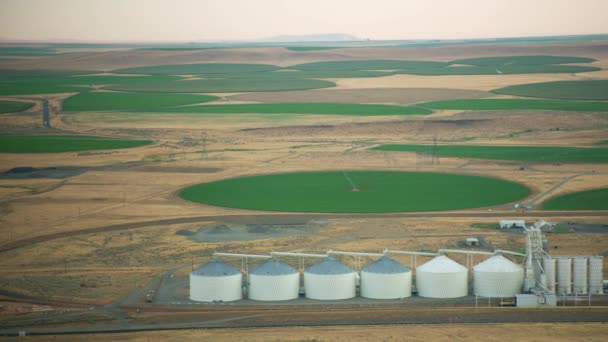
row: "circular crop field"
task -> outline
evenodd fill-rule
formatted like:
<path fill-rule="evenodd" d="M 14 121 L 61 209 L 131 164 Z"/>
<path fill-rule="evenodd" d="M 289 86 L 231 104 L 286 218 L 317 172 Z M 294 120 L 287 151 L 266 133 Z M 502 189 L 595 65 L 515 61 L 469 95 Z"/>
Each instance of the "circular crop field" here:
<path fill-rule="evenodd" d="M 608 210 L 608 188 L 601 189 L 595 189 L 584 191 L 565 194 L 550 199 L 543 204 L 543 209 L 548 210 Z"/>
<path fill-rule="evenodd" d="M 180 194 L 183 198 L 195 202 L 218 206 L 246 209 L 291 212 L 358 213 L 405 212 L 432 211 L 486 207 L 512 202 L 526 197 L 530 192 L 528 188 L 518 183 L 492 178 L 476 176 L 438 173 L 373 171 L 327 171 L 275 174 L 235 178 L 195 185 L 182 190 Z"/>

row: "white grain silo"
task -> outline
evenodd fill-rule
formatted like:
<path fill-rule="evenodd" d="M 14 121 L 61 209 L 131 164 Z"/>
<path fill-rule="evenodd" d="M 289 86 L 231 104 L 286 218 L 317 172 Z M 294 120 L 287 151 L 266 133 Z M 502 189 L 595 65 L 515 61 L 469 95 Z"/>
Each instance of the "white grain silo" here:
<path fill-rule="evenodd" d="M 572 290 L 572 259 L 567 257 L 557 257 L 557 294 L 571 294 Z"/>
<path fill-rule="evenodd" d="M 355 272 L 353 269 L 332 257 L 327 257 L 321 261 L 307 268 L 304 272 L 304 285 L 306 298 L 322 300 L 337 300 L 351 298 L 356 296 Z"/>
<path fill-rule="evenodd" d="M 468 272 L 467 268 L 443 255 L 436 257 L 428 262 L 416 268 L 416 285 L 419 296 L 433 298 L 456 298 L 468 295 Z"/>
<path fill-rule="evenodd" d="M 587 294 L 588 287 L 587 276 L 588 267 L 587 266 L 588 261 L 587 257 L 574 257 L 573 260 L 573 292 L 577 294 Z"/>
<path fill-rule="evenodd" d="M 190 273 L 190 300 L 206 302 L 221 301 L 233 301 L 242 299 L 242 274 L 239 270 L 227 263 L 219 259 L 212 259 L 206 264 Z"/>
<path fill-rule="evenodd" d="M 410 269 L 387 256 L 384 256 L 379 259 L 369 264 L 361 270 L 361 296 L 366 298 L 379 299 L 395 299 L 409 297 L 411 296 L 412 273 Z"/>
<path fill-rule="evenodd" d="M 297 299 L 299 295 L 300 279 L 300 274 L 296 269 L 285 263 L 273 258 L 265 261 L 249 272 L 249 298 L 254 300 L 267 301 L 279 301 Z"/>
<path fill-rule="evenodd" d="M 603 256 L 593 256 L 589 258 L 589 294 L 603 294 Z"/>
<path fill-rule="evenodd" d="M 554 258 L 546 257 L 547 258 L 543 258 L 543 267 L 545 274 L 546 278 L 546 282 L 545 286 L 546 286 L 548 292 L 553 293 L 555 293 L 556 271 L 556 261 Z"/>
<path fill-rule="evenodd" d="M 514 263 L 501 255 L 495 255 L 488 259 L 473 267 L 474 275 L 474 294 L 479 296 L 488 297 L 512 297 L 522 292 L 524 277 L 524 271 L 523 267 Z"/>

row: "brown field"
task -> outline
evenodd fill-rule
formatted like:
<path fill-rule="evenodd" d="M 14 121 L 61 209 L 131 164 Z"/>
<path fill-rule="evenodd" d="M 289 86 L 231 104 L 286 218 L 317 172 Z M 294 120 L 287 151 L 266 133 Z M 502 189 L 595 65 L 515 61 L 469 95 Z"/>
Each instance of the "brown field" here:
<path fill-rule="evenodd" d="M 449 172 L 489 176 L 521 182 L 533 190 L 526 202 L 537 197 L 567 177 L 577 175 L 550 195 L 608 186 L 608 164 L 558 164 L 441 158 L 439 164 L 421 164 L 414 153 L 389 153 L 368 150 L 380 143 L 432 143 L 435 136 L 440 143 L 508 145 L 587 146 L 608 138 L 608 116 L 600 113 L 574 113 L 543 111 L 441 112 L 422 117 L 362 117 L 307 115 L 196 115 L 145 113 L 53 113 L 53 130 L 42 129 L 39 104 L 27 113 L 0 116 L 0 133 L 66 133 L 155 139 L 155 144 L 133 149 L 54 154 L 0 154 L 0 173 L 15 167 L 81 167 L 83 172 L 66 178 L 14 179 L 0 178 L 0 290 L 36 298 L 71 303 L 102 304 L 113 303 L 135 289 L 142 289 L 166 270 L 180 269 L 181 275 L 208 260 L 214 251 L 266 253 L 272 250 L 322 252 L 327 250 L 380 251 L 384 249 L 431 249 L 457 247 L 467 236 L 481 237 L 495 248 L 522 250 L 525 245 L 525 236 L 472 227 L 472 223 L 492 223 L 501 218 L 524 216 L 528 221 L 541 220 L 608 224 L 608 212 L 555 213 L 553 217 L 537 209 L 527 213 L 516 212 L 511 205 L 429 214 L 357 215 L 282 214 L 199 205 L 182 200 L 177 192 L 188 185 L 240 176 L 293 171 L 363 169 Z M 291 64 L 325 60 L 366 59 L 412 59 L 445 60 L 470 57 L 528 54 L 548 54 L 593 57 L 601 60 L 595 64 L 608 67 L 608 51 L 604 42 L 541 46 L 469 46 L 416 49 L 380 49 L 360 48 L 295 52 L 280 48 L 179 51 L 108 51 L 0 61 L 0 68 L 30 68 L 44 64 L 46 68 L 107 69 L 160 64 L 216 62 Z M 352 327 L 203 330 L 93 336 L 46 336 L 47 340 L 130 340 L 194 338 L 216 340 L 318 340 L 322 341 L 391 340 L 506 340 L 525 340 L 544 341 L 585 336 L 585 340 L 601 340 L 607 331 L 604 323 L 557 324 L 426 325 Z M 265 93 L 223 94 L 224 102 L 350 102 L 407 104 L 441 99 L 486 97 L 493 88 L 513 84 L 566 79 L 608 78 L 605 72 L 572 75 L 421 76 L 403 75 L 378 78 L 337 80 L 337 89 Z M 271 224 L 286 220 L 308 225 L 313 219 L 324 222 L 315 234 L 287 237 L 263 236 L 251 241 L 196 242 L 176 232 L 223 224 Z M 608 254 L 608 234 L 548 234 L 552 254 Z M 7 308 L 8 315 L 36 310 L 28 306 Z M 65 94 L 52 97 L 52 106 L 58 109 Z M 207 135 L 206 155 L 200 137 L 203 129 Z M 412 267 L 410 257 L 398 259 Z M 345 262 L 355 265 L 354 259 L 344 258 Z M 17 98 L 40 99 L 41 95 Z"/>
<path fill-rule="evenodd" d="M 491 341 L 505 341 L 522 340 L 540 342 L 577 340 L 594 341 L 604 341 L 608 328 L 605 323 L 565 323 L 559 324 L 519 323 L 517 324 L 459 324 L 449 325 L 445 324 L 389 326 L 347 327 L 338 326 L 316 327 L 275 328 L 188 330 L 148 332 L 118 334 L 45 336 L 42 340 L 51 341 L 79 341 L 84 339 L 92 341 L 147 341 L 151 339 L 167 341 L 200 340 L 227 341 L 374 341 L 474 341 L 478 340 Z M 30 337 L 23 340 L 37 340 L 41 338 Z"/>
<path fill-rule="evenodd" d="M 557 81 L 567 81 L 597 79 L 604 79 L 606 75 L 591 73 L 581 73 L 579 74 L 538 74 L 524 75 L 514 74 L 493 76 L 495 75 L 453 75 L 431 76 L 407 75 L 395 75 L 378 78 L 362 78 L 332 79 L 337 85 L 334 89 L 405 88 L 445 88 L 448 83 L 451 88 L 481 91 L 488 91 L 495 89 L 518 84 Z"/>

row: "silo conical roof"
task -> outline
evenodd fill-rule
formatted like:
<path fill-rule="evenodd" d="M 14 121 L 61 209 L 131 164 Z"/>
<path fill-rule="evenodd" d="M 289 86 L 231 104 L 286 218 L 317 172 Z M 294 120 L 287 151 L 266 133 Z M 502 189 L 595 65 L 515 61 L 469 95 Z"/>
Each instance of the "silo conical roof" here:
<path fill-rule="evenodd" d="M 305 271 L 306 273 L 332 275 L 353 273 L 354 270 L 333 257 L 326 257 L 321 261 L 309 267 Z"/>
<path fill-rule="evenodd" d="M 474 271 L 483 272 L 518 272 L 522 270 L 522 266 L 518 265 L 501 255 L 495 255 L 473 267 Z"/>
<path fill-rule="evenodd" d="M 456 262 L 444 255 L 441 255 L 434 258 L 421 266 L 417 267 L 417 272 L 440 273 L 458 273 L 467 271 L 466 267 Z"/>
<path fill-rule="evenodd" d="M 381 258 L 369 264 L 361 270 L 364 272 L 383 274 L 390 274 L 411 272 L 410 268 L 403 265 L 391 258 L 387 256 L 382 256 Z"/>
<path fill-rule="evenodd" d="M 237 274 L 241 274 L 240 270 L 220 259 L 212 259 L 204 265 L 199 268 L 195 269 L 191 274 L 198 276 L 217 277 L 234 275 Z"/>
<path fill-rule="evenodd" d="M 268 259 L 259 265 L 249 272 L 250 274 L 255 275 L 272 276 L 285 275 L 297 273 L 299 272 L 296 269 L 289 265 L 279 260 L 273 259 Z"/>

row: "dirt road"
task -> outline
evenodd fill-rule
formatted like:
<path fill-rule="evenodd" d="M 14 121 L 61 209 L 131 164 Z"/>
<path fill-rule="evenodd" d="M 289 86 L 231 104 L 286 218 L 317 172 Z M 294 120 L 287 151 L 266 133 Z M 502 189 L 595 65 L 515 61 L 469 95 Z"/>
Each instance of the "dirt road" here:
<path fill-rule="evenodd" d="M 142 228 L 154 226 L 218 221 L 248 224 L 252 223 L 263 224 L 304 224 L 313 219 L 347 219 L 370 218 L 418 218 L 422 217 L 431 218 L 445 217 L 466 218 L 492 218 L 499 219 L 515 215 L 522 218 L 576 217 L 608 217 L 608 212 L 604 211 L 535 211 L 521 212 L 489 211 L 487 212 L 471 212 L 403 213 L 354 214 L 261 214 L 239 215 L 203 216 L 186 217 L 134 222 L 110 225 L 73 231 L 54 233 L 16 241 L 12 242 L 0 247 L 0 253 L 30 245 L 67 237 L 73 237 L 81 235 Z"/>

